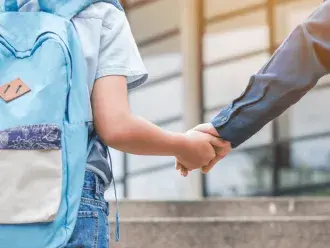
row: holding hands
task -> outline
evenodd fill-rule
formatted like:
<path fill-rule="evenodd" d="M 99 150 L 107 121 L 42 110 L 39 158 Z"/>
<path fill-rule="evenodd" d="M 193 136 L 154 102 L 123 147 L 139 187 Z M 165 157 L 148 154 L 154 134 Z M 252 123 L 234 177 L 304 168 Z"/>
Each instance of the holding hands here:
<path fill-rule="evenodd" d="M 190 171 L 196 169 L 200 169 L 205 174 L 209 172 L 214 166 L 218 162 L 226 156 L 231 150 L 231 146 L 230 142 L 225 141 L 220 138 L 218 132 L 211 123 L 204 123 L 206 124 L 201 124 L 192 129 L 188 131 L 184 134 L 185 140 L 184 144 L 178 151 L 176 158 L 176 169 L 180 171 L 182 176 L 186 177 Z"/>

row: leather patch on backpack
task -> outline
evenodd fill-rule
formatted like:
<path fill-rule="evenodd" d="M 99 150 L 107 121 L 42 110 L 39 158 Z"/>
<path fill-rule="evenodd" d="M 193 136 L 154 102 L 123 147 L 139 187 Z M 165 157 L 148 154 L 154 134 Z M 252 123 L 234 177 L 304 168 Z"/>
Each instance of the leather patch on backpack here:
<path fill-rule="evenodd" d="M 8 103 L 22 96 L 31 91 L 31 89 L 20 79 L 18 78 L 2 86 L 0 86 L 0 96 L 4 101 Z"/>

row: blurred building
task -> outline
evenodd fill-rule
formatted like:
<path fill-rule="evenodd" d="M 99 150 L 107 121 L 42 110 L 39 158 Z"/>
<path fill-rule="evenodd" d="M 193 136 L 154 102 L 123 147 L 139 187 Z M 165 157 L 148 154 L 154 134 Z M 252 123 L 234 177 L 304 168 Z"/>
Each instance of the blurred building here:
<path fill-rule="evenodd" d="M 185 131 L 192 123 L 184 115 L 199 116 L 199 121 L 209 121 L 226 104 L 240 95 L 245 88 L 251 75 L 259 70 L 288 34 L 318 6 L 323 2 L 319 0 L 208 0 L 201 1 L 194 0 L 127 0 L 121 1 L 124 6 L 141 53 L 150 74 L 148 83 L 130 93 L 130 103 L 133 111 L 164 128 L 173 131 Z M 276 121 L 267 125 L 256 135 L 216 166 L 212 172 L 205 177 L 196 172 L 189 179 L 181 178 L 174 168 L 174 159 L 167 157 L 135 156 L 112 151 L 116 180 L 120 198 L 165 200 L 170 199 L 193 199 L 199 197 L 274 195 L 314 195 L 327 194 L 327 189 L 330 185 L 330 114 L 328 108 L 330 101 L 330 77 L 324 77 L 311 92 Z M 200 85 L 198 89 L 204 99 L 195 110 L 187 105 L 187 81 L 191 79 Z M 193 60 L 192 66 L 200 65 L 200 72 L 184 64 Z M 203 29 L 200 35 L 194 36 L 193 27 Z M 190 18 L 182 12 L 190 10 L 196 20 Z M 192 55 L 197 55 L 202 54 L 201 59 L 192 59 Z M 195 47 L 202 41 L 200 51 Z M 196 73 L 190 77 L 186 73 Z M 199 72 L 203 75 L 198 78 Z"/>

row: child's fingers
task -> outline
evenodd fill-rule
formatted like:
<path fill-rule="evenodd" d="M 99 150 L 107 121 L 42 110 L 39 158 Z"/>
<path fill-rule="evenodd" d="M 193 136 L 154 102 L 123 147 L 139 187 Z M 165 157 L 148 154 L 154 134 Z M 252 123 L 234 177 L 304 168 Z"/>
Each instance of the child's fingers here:
<path fill-rule="evenodd" d="M 223 156 L 223 157 L 230 153 L 232 148 L 231 147 L 230 145 L 227 145 L 223 147 L 218 147 L 214 146 L 215 151 L 218 157 L 219 156 Z"/>
<path fill-rule="evenodd" d="M 214 147 L 215 151 L 217 155 L 207 166 L 203 166 L 201 169 L 202 173 L 206 174 L 222 159 L 228 155 L 231 151 L 232 150 L 231 145 L 227 145 L 224 147 Z"/>
<path fill-rule="evenodd" d="M 188 170 L 188 171 L 192 171 L 194 169 L 188 168 L 187 168 L 181 163 L 176 160 L 176 170 L 181 170 L 181 168 L 184 168 Z"/>
<path fill-rule="evenodd" d="M 188 170 L 186 168 L 182 167 L 181 170 L 181 175 L 185 177 L 188 175 Z"/>
<path fill-rule="evenodd" d="M 176 162 L 176 170 L 179 170 L 181 175 L 185 177 L 188 175 L 188 171 L 182 164 L 177 161 Z"/>
<path fill-rule="evenodd" d="M 176 159 L 176 170 L 180 170 L 181 169 L 181 165 Z"/>
<path fill-rule="evenodd" d="M 207 174 L 219 161 L 225 156 L 219 155 L 218 155 L 208 164 L 210 165 L 204 166 L 202 167 L 201 170 L 203 174 Z"/>
<path fill-rule="evenodd" d="M 186 177 L 188 174 L 188 169 L 184 167 L 181 163 L 177 162 L 178 167 L 182 176 Z"/>

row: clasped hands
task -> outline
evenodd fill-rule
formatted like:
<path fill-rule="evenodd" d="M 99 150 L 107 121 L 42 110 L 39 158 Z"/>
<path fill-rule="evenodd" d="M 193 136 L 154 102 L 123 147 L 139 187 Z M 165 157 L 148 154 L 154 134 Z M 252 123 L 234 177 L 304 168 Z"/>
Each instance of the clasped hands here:
<path fill-rule="evenodd" d="M 231 150 L 231 143 L 221 139 L 217 131 L 211 123 L 205 123 L 199 125 L 192 129 L 188 131 L 184 134 L 186 141 L 184 147 L 181 147 L 176 156 L 176 169 L 180 172 L 182 176 L 186 177 L 191 170 L 199 169 L 205 174 L 209 172 L 213 168 L 215 164 L 226 156 Z"/>

